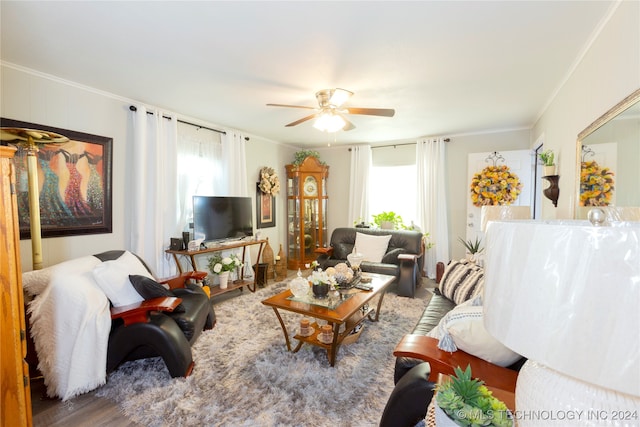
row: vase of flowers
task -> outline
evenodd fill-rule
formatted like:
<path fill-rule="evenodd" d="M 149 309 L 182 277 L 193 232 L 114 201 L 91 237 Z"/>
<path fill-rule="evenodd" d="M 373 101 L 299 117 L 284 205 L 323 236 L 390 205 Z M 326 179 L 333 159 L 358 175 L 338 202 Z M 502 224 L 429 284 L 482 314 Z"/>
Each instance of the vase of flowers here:
<path fill-rule="evenodd" d="M 329 292 L 330 287 L 335 284 L 333 277 L 331 277 L 325 272 L 321 270 L 311 272 L 313 273 L 308 277 L 308 281 L 312 283 L 312 291 L 315 298 L 322 299 L 326 298 Z"/>
<path fill-rule="evenodd" d="M 242 262 L 234 252 L 228 256 L 224 257 L 221 254 L 217 253 L 208 259 L 208 266 L 211 273 L 218 275 L 221 289 L 226 289 L 228 285 L 228 281 L 230 272 L 241 266 Z"/>

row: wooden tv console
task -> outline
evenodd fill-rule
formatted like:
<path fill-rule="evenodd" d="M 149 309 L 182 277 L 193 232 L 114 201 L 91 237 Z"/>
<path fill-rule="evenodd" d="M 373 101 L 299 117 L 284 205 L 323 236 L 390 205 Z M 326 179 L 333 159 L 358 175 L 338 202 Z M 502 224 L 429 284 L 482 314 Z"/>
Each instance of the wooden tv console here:
<path fill-rule="evenodd" d="M 240 278 L 232 283 L 229 283 L 227 289 L 222 289 L 218 286 L 211 286 L 211 297 L 246 286 L 251 292 L 255 292 L 256 288 L 256 284 L 255 280 L 244 280 L 244 273 L 247 247 L 255 245 L 259 245 L 256 263 L 260 260 L 261 254 L 264 246 L 267 242 L 266 238 L 265 240 L 259 240 L 241 241 L 226 243 L 204 249 L 200 249 L 195 251 L 181 250 L 166 250 L 165 253 L 172 254 L 180 274 L 184 273 L 182 267 L 179 257 L 187 257 L 193 270 L 198 270 L 196 258 L 201 255 L 238 248 L 242 248 L 242 267 L 240 267 Z"/>

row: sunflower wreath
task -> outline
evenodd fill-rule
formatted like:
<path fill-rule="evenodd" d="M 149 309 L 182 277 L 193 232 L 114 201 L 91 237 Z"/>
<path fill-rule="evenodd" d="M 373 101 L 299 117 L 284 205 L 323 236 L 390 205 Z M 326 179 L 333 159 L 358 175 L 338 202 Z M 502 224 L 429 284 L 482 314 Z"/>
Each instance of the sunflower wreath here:
<path fill-rule="evenodd" d="M 474 205 L 480 207 L 486 205 L 509 205 L 515 202 L 521 191 L 522 186 L 517 175 L 511 171 L 505 164 L 498 166 L 488 166 L 473 176 L 470 187 L 471 199 Z"/>
<path fill-rule="evenodd" d="M 278 177 L 274 169 L 270 167 L 263 167 L 260 171 L 260 180 L 259 187 L 262 192 L 266 194 L 275 195 L 280 191 L 280 182 Z"/>
<path fill-rule="evenodd" d="M 606 206 L 610 205 L 614 191 L 614 174 L 609 168 L 599 166 L 596 161 L 586 161 L 581 163 L 580 184 L 580 206 Z"/>

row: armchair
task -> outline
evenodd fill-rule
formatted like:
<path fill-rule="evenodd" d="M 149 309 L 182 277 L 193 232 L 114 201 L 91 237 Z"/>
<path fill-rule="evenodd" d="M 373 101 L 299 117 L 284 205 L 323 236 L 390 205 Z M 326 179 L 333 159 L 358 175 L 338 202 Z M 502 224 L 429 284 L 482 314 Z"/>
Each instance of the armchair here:
<path fill-rule="evenodd" d="M 94 389 L 106 382 L 106 375 L 125 361 L 160 356 L 172 377 L 189 376 L 194 364 L 190 348 L 202 331 L 214 327 L 215 313 L 204 287 L 191 282 L 205 278 L 205 272 L 190 272 L 158 282 L 168 285 L 168 290 L 155 281 L 144 262 L 129 252 L 118 250 L 77 258 L 40 270 L 23 273 L 23 286 L 29 297 L 29 338 L 34 342 L 27 356 L 43 375 L 49 397 L 57 396 L 65 400 Z"/>
<path fill-rule="evenodd" d="M 189 376 L 194 365 L 190 348 L 202 331 L 213 328 L 215 321 L 215 313 L 207 295 L 198 285 L 188 283 L 191 279 L 201 280 L 207 276 L 207 272 L 184 272 L 178 276 L 158 281 L 157 284 L 167 284 L 171 290 L 163 292 L 158 290 L 159 296 L 129 305 L 118 307 L 111 307 L 112 326 L 109 335 L 107 354 L 107 372 L 112 372 L 124 361 L 160 356 L 165 363 L 172 377 Z M 124 251 L 108 251 L 94 256 L 103 261 L 118 259 Z M 183 306 L 180 310 L 176 310 L 179 306 Z"/>

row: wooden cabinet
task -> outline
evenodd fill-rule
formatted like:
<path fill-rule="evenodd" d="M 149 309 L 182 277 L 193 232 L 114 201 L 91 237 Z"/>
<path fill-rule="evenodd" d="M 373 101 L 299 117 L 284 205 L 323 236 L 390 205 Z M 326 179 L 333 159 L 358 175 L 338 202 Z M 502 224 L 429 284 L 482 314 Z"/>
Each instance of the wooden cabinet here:
<path fill-rule="evenodd" d="M 26 350 L 26 332 L 23 293 L 22 289 L 17 204 L 15 189 L 15 170 L 12 159 L 16 150 L 10 147 L 0 146 L 0 255 L 0 279 L 2 287 L 0 301 L 0 387 L 1 393 L 0 426 L 32 426 L 28 364 L 25 362 Z"/>
<path fill-rule="evenodd" d="M 305 158 L 300 165 L 286 165 L 287 177 L 287 220 L 288 224 L 287 239 L 287 265 L 288 269 L 304 268 L 305 264 L 312 262 L 317 258 L 316 248 L 327 246 L 327 225 L 326 221 L 328 197 L 326 191 L 326 183 L 329 167 L 323 164 L 315 157 L 310 156 Z"/>

